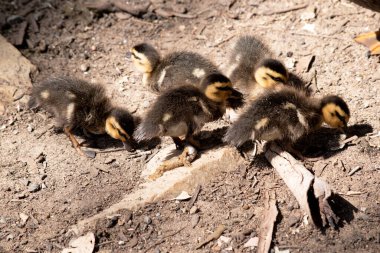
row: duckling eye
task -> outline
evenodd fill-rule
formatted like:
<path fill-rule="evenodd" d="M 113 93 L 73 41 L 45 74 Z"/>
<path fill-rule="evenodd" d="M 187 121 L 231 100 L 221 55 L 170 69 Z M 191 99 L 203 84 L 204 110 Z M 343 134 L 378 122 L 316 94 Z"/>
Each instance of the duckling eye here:
<path fill-rule="evenodd" d="M 223 86 L 225 87 L 217 87 L 218 90 L 225 91 L 230 91 L 231 89 L 231 87 L 227 86 Z"/>
<path fill-rule="evenodd" d="M 333 118 L 335 115 L 335 113 L 331 112 L 330 114 Z"/>
<path fill-rule="evenodd" d="M 272 79 L 277 82 L 283 82 L 283 80 L 281 78 L 275 77 Z"/>

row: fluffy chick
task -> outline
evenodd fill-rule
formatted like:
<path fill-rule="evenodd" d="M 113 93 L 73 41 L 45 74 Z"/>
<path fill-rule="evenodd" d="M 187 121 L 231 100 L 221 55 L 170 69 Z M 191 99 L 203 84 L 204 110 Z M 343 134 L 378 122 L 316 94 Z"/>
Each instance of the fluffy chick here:
<path fill-rule="evenodd" d="M 172 88 L 184 85 L 193 85 L 199 87 L 202 79 L 213 73 L 219 73 L 217 67 L 210 61 L 199 54 L 193 52 L 181 51 L 171 53 L 162 58 L 156 49 L 152 45 L 145 43 L 141 43 L 130 49 L 132 60 L 136 68 L 143 73 L 143 84 L 148 86 L 150 90 L 156 93 L 161 93 L 171 88 Z"/>
<path fill-rule="evenodd" d="M 228 105 L 228 99 L 237 92 L 232 87 L 230 80 L 221 74 L 212 74 L 204 78 L 201 84 L 202 89 L 189 85 L 176 88 L 167 91 L 158 97 L 137 129 L 134 135 L 137 140 L 151 139 L 157 136 L 171 136 L 176 144 L 178 149 L 183 146 L 182 140 L 195 147 L 200 148 L 200 144 L 193 139 L 193 135 L 199 132 L 205 123 L 216 120 L 222 117 Z"/>
<path fill-rule="evenodd" d="M 310 98 L 303 92 L 294 88 L 288 87 L 284 87 L 280 90 L 267 92 L 258 97 L 228 130 L 223 140 L 235 146 L 240 146 L 244 143 L 249 140 L 281 141 L 289 148 L 301 137 L 306 134 L 319 128 L 323 122 L 334 128 L 346 129 L 350 114 L 349 108 L 342 98 L 335 96 L 326 96 L 321 99 Z"/>
<path fill-rule="evenodd" d="M 284 84 L 288 81 L 289 75 L 287 70 L 281 62 L 273 58 L 272 54 L 268 47 L 260 40 L 253 36 L 242 36 L 237 41 L 230 54 L 228 75 L 235 87 L 243 92 L 247 97 L 254 97 L 261 93 L 264 89 L 273 88 L 278 84 Z"/>
<path fill-rule="evenodd" d="M 62 128 L 69 137 L 76 150 L 82 155 L 87 155 L 81 150 L 80 145 L 73 135 L 71 131 L 78 127 L 86 132 L 94 134 L 108 134 L 113 138 L 122 141 L 126 149 L 130 151 L 133 149 L 133 140 L 131 137 L 135 128 L 135 120 L 129 112 L 124 109 L 113 106 L 110 99 L 106 96 L 106 92 L 103 86 L 99 84 L 91 84 L 83 80 L 65 77 L 48 80 L 32 88 L 31 98 L 28 103 L 30 108 L 34 108 L 41 107 L 54 115 L 56 122 L 55 127 Z"/>

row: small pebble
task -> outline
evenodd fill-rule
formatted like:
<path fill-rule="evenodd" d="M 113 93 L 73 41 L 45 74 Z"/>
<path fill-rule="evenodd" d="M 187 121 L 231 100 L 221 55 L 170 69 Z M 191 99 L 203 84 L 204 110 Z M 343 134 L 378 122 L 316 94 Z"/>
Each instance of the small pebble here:
<path fill-rule="evenodd" d="M 150 224 L 152 221 L 152 219 L 148 216 L 144 216 L 144 221 L 146 224 Z"/>
<path fill-rule="evenodd" d="M 41 188 L 42 187 L 38 184 L 34 183 L 30 183 L 28 187 L 28 191 L 31 192 L 36 192 L 40 190 Z"/>
<path fill-rule="evenodd" d="M 90 68 L 91 67 L 87 64 L 81 64 L 80 66 L 80 70 L 83 72 L 85 72 L 89 70 Z"/>
<path fill-rule="evenodd" d="M 194 214 L 198 211 L 198 207 L 194 205 L 190 210 L 189 212 L 190 214 Z"/>
<path fill-rule="evenodd" d="M 92 51 L 96 51 L 97 49 L 98 48 L 94 45 L 92 45 L 91 48 Z"/>
<path fill-rule="evenodd" d="M 29 133 L 30 131 L 30 133 L 34 131 L 34 127 L 33 129 L 32 125 L 28 124 L 27 129 Z"/>
<path fill-rule="evenodd" d="M 119 241 L 118 244 L 120 245 L 124 245 L 125 243 L 125 241 Z"/>
<path fill-rule="evenodd" d="M 198 223 L 200 219 L 200 218 L 199 214 L 196 214 L 192 216 L 191 221 L 191 225 L 193 229 Z"/>

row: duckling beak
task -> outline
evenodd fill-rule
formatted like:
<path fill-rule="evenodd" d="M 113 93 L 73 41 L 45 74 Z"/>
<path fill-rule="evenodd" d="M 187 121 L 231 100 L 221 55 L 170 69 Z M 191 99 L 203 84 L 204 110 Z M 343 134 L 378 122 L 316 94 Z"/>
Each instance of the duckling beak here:
<path fill-rule="evenodd" d="M 130 152 L 134 151 L 134 148 L 132 144 L 127 142 L 122 142 L 125 149 Z"/>

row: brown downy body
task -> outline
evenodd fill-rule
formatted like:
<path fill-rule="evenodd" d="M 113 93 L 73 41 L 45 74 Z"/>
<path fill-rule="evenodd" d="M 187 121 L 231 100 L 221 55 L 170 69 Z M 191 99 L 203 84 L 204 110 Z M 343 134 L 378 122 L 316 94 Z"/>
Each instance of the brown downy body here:
<path fill-rule="evenodd" d="M 334 128 L 345 128 L 349 119 L 350 113 L 347 104 L 340 98 L 336 96 L 327 96 L 320 99 L 315 99 L 308 97 L 306 93 L 291 87 L 284 87 L 279 90 L 267 91 L 256 99 L 228 130 L 224 138 L 225 141 L 236 146 L 240 146 L 250 139 L 270 141 L 279 140 L 289 144 L 293 144 L 301 137 L 306 134 L 319 128 L 323 121 Z"/>
<path fill-rule="evenodd" d="M 229 79 L 222 75 L 218 74 L 214 74 L 205 78 L 201 84 L 202 89 L 189 85 L 176 88 L 167 91 L 158 97 L 152 107 L 147 113 L 142 122 L 137 129 L 134 136 L 138 140 L 150 139 L 159 136 L 183 137 L 188 141 L 195 133 L 199 132 L 205 123 L 216 120 L 222 117 L 225 112 L 228 98 L 235 92 Z"/>
<path fill-rule="evenodd" d="M 135 46 L 131 49 L 132 59 L 137 69 L 143 73 L 143 83 L 149 87 L 154 92 L 159 94 L 169 89 L 185 85 L 192 85 L 199 87 L 203 78 L 213 73 L 220 73 L 216 66 L 210 61 L 199 54 L 193 52 L 181 51 L 171 53 L 162 58 L 154 47 L 146 43 L 142 43 Z"/>
<path fill-rule="evenodd" d="M 103 134 L 107 133 L 112 137 L 120 140 L 124 142 L 129 141 L 135 127 L 135 120 L 130 113 L 124 109 L 113 106 L 110 100 L 107 96 L 104 87 L 99 84 L 91 84 L 83 80 L 65 77 L 48 80 L 38 85 L 33 87 L 29 104 L 29 108 L 41 107 L 54 115 L 56 122 L 56 127 L 61 128 L 66 128 L 70 131 L 76 128 L 80 128 L 94 134 Z"/>

